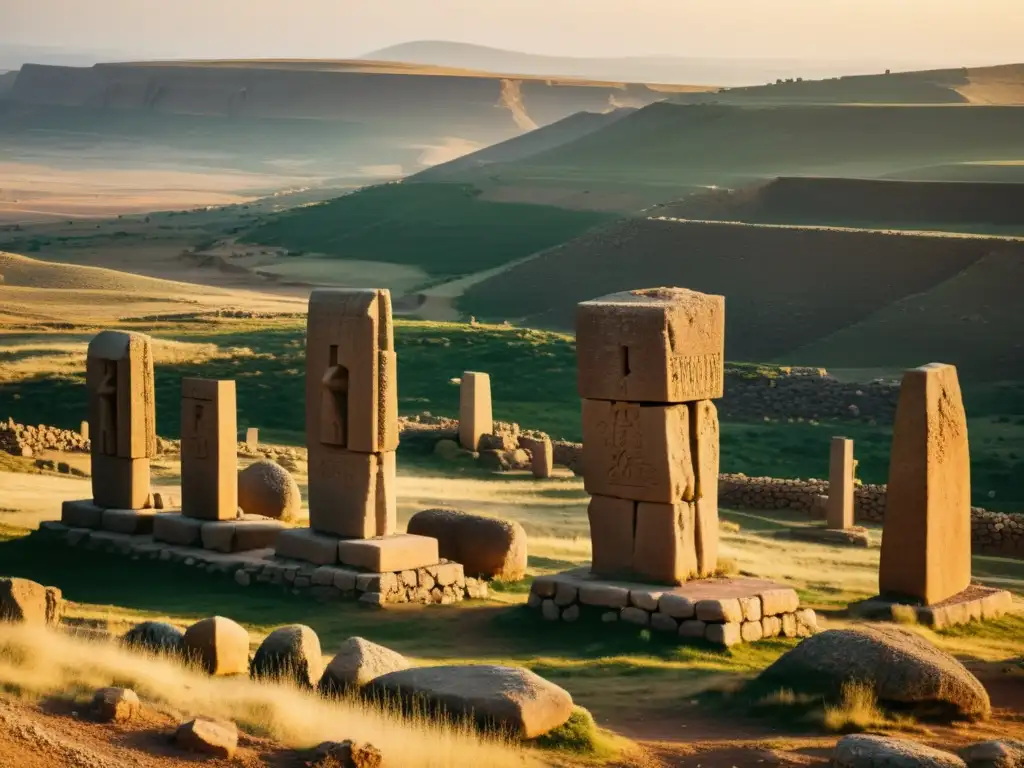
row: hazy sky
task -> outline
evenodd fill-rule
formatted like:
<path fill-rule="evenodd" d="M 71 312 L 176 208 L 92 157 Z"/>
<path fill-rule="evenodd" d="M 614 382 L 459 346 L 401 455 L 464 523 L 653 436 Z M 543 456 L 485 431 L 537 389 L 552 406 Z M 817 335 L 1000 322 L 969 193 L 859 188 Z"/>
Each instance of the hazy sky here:
<path fill-rule="evenodd" d="M 925 61 L 953 65 L 1024 61 L 1024 0 L 0 0 L 0 42 L 28 45 L 49 45 L 78 49 L 115 51 L 138 57 L 347 57 L 400 42 L 425 39 L 456 40 L 538 53 L 580 56 L 659 55 Z"/>

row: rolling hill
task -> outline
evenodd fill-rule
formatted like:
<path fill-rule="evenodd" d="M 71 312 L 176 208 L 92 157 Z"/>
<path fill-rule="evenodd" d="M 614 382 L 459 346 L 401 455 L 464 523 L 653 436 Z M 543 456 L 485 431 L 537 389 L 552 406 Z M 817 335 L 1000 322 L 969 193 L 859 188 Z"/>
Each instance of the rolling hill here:
<path fill-rule="evenodd" d="M 1024 338 L 1024 307 L 1004 280 L 1016 275 L 1024 258 L 1024 240 L 1015 239 L 647 219 L 615 222 L 468 288 L 458 308 L 481 319 L 514 319 L 527 326 L 572 329 L 576 302 L 613 292 L 649 285 L 677 285 L 727 296 L 727 354 L 730 359 L 789 362 L 793 357 L 818 364 L 848 365 L 854 358 L 861 367 L 910 366 L 934 358 L 963 365 L 962 376 L 1008 378 L 1024 375 L 1024 355 L 1016 354 L 1020 338 Z M 956 313 L 933 328 L 931 318 L 949 309 L 951 288 L 958 279 L 973 287 L 972 309 Z M 891 329 L 913 329 L 913 338 L 931 338 L 931 342 L 917 347 L 877 335 L 880 316 Z M 865 341 L 856 348 L 826 340 L 841 337 L 862 322 L 870 329 L 849 337 Z M 986 317 L 999 319 L 999 333 L 992 333 Z"/>

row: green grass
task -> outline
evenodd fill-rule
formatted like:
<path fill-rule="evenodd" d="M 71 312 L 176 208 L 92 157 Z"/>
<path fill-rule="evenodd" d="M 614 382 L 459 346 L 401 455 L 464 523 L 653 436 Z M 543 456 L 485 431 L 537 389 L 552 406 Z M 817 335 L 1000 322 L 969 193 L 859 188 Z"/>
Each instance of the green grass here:
<path fill-rule="evenodd" d="M 296 252 L 310 252 L 348 259 L 389 262 L 417 266 L 432 275 L 455 276 L 487 270 L 574 238 L 586 230 L 612 218 L 608 213 L 569 210 L 543 205 L 489 202 L 479 198 L 479 190 L 469 185 L 413 183 L 376 186 L 320 204 L 297 208 L 274 216 L 245 236 L 245 242 L 284 247 Z"/>

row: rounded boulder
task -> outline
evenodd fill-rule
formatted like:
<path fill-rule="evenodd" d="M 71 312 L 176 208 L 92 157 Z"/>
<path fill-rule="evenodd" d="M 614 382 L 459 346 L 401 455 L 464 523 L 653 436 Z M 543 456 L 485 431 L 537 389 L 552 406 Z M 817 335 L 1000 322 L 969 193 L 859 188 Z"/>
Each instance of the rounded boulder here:
<path fill-rule="evenodd" d="M 249 673 L 249 634 L 241 625 L 224 617 L 216 616 L 199 621 L 188 628 L 183 636 L 183 651 L 187 659 L 196 663 L 209 674 L 217 676 L 240 675 Z"/>
<path fill-rule="evenodd" d="M 912 709 L 931 717 L 978 719 L 988 716 L 991 708 L 988 694 L 978 679 L 951 655 L 942 651 L 917 634 L 901 627 L 880 625 L 826 631 L 808 638 L 761 673 L 753 683 L 754 689 L 765 690 L 789 689 L 799 694 L 818 695 L 831 700 L 840 699 L 844 684 L 856 682 L 872 686 L 879 703 Z"/>
<path fill-rule="evenodd" d="M 359 637 L 352 637 L 346 641 L 324 671 L 319 683 L 319 691 L 326 695 L 338 695 L 347 691 L 358 689 L 385 674 L 410 668 L 410 664 L 404 656 L 390 649 Z"/>
<path fill-rule="evenodd" d="M 469 514 L 450 509 L 429 509 L 417 513 L 409 520 L 407 533 L 432 537 L 438 540 L 440 557 L 462 563 L 466 576 L 480 576 L 511 581 L 521 580 L 525 575 L 527 563 L 527 534 L 521 525 L 516 522 Z"/>
<path fill-rule="evenodd" d="M 0 621 L 41 626 L 59 624 L 63 613 L 63 598 L 60 590 L 53 587 L 47 587 L 30 580 L 19 578 L 0 578 Z"/>
<path fill-rule="evenodd" d="M 302 687 L 310 688 L 318 683 L 323 669 L 323 663 L 320 642 L 316 633 L 310 627 L 303 625 L 290 625 L 276 629 L 267 636 L 256 652 L 250 668 L 253 679 L 292 680 Z"/>
<path fill-rule="evenodd" d="M 121 637 L 121 644 L 128 648 L 148 651 L 153 653 L 172 654 L 176 655 L 182 652 L 184 635 L 179 629 L 167 623 L 154 621 L 148 621 L 136 625 Z"/>
<path fill-rule="evenodd" d="M 302 502 L 299 487 L 295 480 L 285 468 L 273 461 L 261 461 L 251 464 L 238 474 L 238 502 L 244 513 L 275 519 L 293 520 L 298 518 Z"/>
<path fill-rule="evenodd" d="M 871 735 L 852 735 L 841 738 L 836 744 L 830 765 L 839 768 L 966 768 L 964 761 L 955 755 L 907 740 Z"/>

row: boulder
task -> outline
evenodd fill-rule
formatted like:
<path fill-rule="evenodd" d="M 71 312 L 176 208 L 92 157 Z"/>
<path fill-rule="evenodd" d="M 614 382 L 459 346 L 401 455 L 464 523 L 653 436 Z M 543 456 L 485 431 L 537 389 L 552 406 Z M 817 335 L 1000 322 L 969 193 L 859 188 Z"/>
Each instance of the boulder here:
<path fill-rule="evenodd" d="M 121 638 L 121 642 L 125 647 L 157 653 L 172 654 L 176 655 L 182 653 L 184 636 L 182 632 L 172 625 L 163 622 L 147 621 L 137 625 L 131 629 Z"/>
<path fill-rule="evenodd" d="M 196 663 L 209 674 L 218 676 L 247 674 L 249 670 L 249 636 L 247 631 L 234 621 L 223 617 L 217 616 L 199 621 L 188 628 L 183 636 L 183 651 L 187 659 Z"/>
<path fill-rule="evenodd" d="M 233 756 L 237 748 L 238 738 L 238 731 L 234 723 L 223 721 L 217 721 L 205 718 L 197 718 L 179 725 L 175 734 L 175 741 L 182 749 L 221 758 L 229 759 Z"/>
<path fill-rule="evenodd" d="M 830 765 L 840 768 L 965 768 L 965 762 L 955 755 L 910 741 L 888 737 L 864 735 L 852 735 L 841 738 L 836 744 Z"/>
<path fill-rule="evenodd" d="M 252 678 L 281 679 L 291 679 L 304 688 L 310 688 L 317 684 L 323 671 L 323 663 L 319 638 L 310 627 L 303 625 L 291 625 L 277 628 L 267 636 L 256 652 L 250 668 Z"/>
<path fill-rule="evenodd" d="M 520 580 L 524 577 L 527 564 L 527 535 L 522 526 L 516 522 L 473 515 L 449 509 L 431 509 L 416 513 L 408 522 L 407 533 L 433 537 L 439 541 L 439 556 L 463 564 L 466 576 L 482 576 L 510 581 Z"/>
<path fill-rule="evenodd" d="M 1008 740 L 994 740 L 974 744 L 960 750 L 959 755 L 969 768 L 1024 768 L 1024 741 Z"/>
<path fill-rule="evenodd" d="M 319 690 L 326 695 L 337 695 L 346 691 L 360 688 L 380 676 L 389 673 L 408 669 L 411 665 L 404 656 L 390 649 L 358 637 L 352 637 L 346 641 L 324 671 L 319 683 Z"/>
<path fill-rule="evenodd" d="M 52 587 L 46 587 L 30 580 L 19 578 L 0 578 L 0 621 L 29 624 L 39 626 L 52 626 L 59 624 L 63 611 L 63 600 L 60 590 Z"/>
<path fill-rule="evenodd" d="M 94 719 L 103 722 L 125 722 L 130 720 L 141 712 L 141 703 L 135 692 L 129 689 L 114 687 L 99 689 L 94 695 L 89 708 L 90 713 Z"/>
<path fill-rule="evenodd" d="M 324 742 L 317 747 L 314 752 L 314 758 L 310 765 L 314 768 L 380 768 L 383 764 L 383 756 L 380 750 L 368 743 L 360 743 L 346 740 L 342 742 Z"/>
<path fill-rule="evenodd" d="M 879 702 L 914 709 L 929 715 L 973 719 L 986 717 L 990 711 L 989 697 L 981 683 L 956 659 L 909 630 L 896 626 L 879 625 L 826 631 L 808 638 L 761 673 L 754 683 L 755 688 L 774 690 L 785 687 L 799 693 L 820 695 L 828 699 L 839 699 L 844 683 L 856 681 L 872 685 Z"/>
<path fill-rule="evenodd" d="M 564 724 L 572 714 L 573 702 L 569 692 L 523 668 L 483 665 L 410 668 L 380 676 L 363 688 L 364 695 L 376 698 L 390 699 L 397 698 L 406 705 L 415 708 L 425 706 L 428 711 L 470 717 L 482 728 L 496 728 L 525 739 L 532 739 Z"/>
<path fill-rule="evenodd" d="M 260 461 L 252 464 L 238 474 L 238 504 L 245 513 L 276 519 L 293 520 L 298 518 L 302 502 L 298 484 L 286 469 L 273 461 Z"/>

